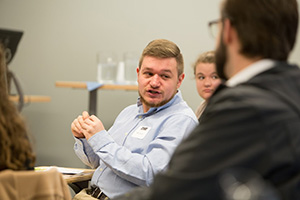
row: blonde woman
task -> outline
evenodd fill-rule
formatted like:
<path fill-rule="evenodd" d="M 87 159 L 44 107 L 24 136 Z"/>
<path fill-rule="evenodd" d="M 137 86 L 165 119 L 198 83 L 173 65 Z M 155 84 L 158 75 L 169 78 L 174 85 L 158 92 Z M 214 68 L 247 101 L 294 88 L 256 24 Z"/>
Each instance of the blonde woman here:
<path fill-rule="evenodd" d="M 197 60 L 193 66 L 194 73 L 196 81 L 196 85 L 199 96 L 203 98 L 203 100 L 198 107 L 195 112 L 196 115 L 198 119 L 200 119 L 199 118 L 203 112 L 207 104 L 207 101 L 221 82 L 216 72 L 215 61 L 215 55 L 214 51 L 209 51 L 204 53 L 203 53 L 199 56 Z"/>

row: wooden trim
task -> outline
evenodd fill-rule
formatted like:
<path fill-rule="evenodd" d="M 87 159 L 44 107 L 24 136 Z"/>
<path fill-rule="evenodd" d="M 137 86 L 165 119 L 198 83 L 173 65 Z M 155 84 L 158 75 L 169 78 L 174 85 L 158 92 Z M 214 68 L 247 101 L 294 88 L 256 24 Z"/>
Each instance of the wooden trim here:
<path fill-rule="evenodd" d="M 87 84 L 84 82 L 66 81 L 56 81 L 55 84 L 56 87 L 62 87 L 78 89 L 85 89 L 87 88 Z M 106 90 L 130 90 L 134 91 L 138 90 L 138 86 L 136 85 L 126 85 L 110 84 L 106 84 L 102 86 L 97 89 Z"/>
<path fill-rule="evenodd" d="M 25 103 L 32 102 L 50 102 L 51 100 L 52 99 L 48 96 L 44 96 L 30 95 L 25 95 L 24 97 L 24 101 Z M 19 100 L 19 96 L 10 96 L 9 99 L 14 102 L 18 102 Z"/>

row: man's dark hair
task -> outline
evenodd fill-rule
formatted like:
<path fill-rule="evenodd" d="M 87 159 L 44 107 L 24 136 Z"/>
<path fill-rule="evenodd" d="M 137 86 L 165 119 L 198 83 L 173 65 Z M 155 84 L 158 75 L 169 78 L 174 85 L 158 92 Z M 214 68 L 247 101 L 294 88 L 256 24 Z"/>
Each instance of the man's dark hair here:
<path fill-rule="evenodd" d="M 298 17 L 299 19 L 297 0 L 226 0 L 223 5 L 222 12 L 222 18 L 228 18 L 231 22 L 232 26 L 236 28 L 241 45 L 240 53 L 250 58 L 259 57 L 285 61 L 287 60 L 290 52 L 294 46 L 296 38 L 298 26 Z"/>

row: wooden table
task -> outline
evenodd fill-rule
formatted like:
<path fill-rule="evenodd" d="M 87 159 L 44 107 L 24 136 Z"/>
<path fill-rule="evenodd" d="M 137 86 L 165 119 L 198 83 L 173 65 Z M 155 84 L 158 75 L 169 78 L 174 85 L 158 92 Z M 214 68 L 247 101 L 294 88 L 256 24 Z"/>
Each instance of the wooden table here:
<path fill-rule="evenodd" d="M 52 99 L 48 96 L 44 96 L 32 95 L 25 95 L 24 98 L 24 103 L 37 102 L 50 102 L 51 100 Z M 9 97 L 10 100 L 14 102 L 19 102 L 19 96 L 17 96 L 13 95 Z"/>
<path fill-rule="evenodd" d="M 95 170 L 96 169 L 92 169 L 76 168 L 67 168 L 70 169 L 81 170 L 84 172 L 77 174 L 64 174 L 63 172 L 63 176 L 66 181 L 68 184 L 73 183 L 85 181 L 87 181 L 91 180 L 92 177 Z"/>
<path fill-rule="evenodd" d="M 69 175 L 71 174 L 63 174 L 64 179 L 65 179 L 69 186 L 70 187 L 72 188 L 75 193 L 77 193 L 81 191 L 82 189 L 87 188 L 88 188 L 89 184 L 89 182 L 91 179 L 95 170 L 96 169 L 80 169 L 78 170 L 83 170 L 83 172 L 79 174 Z M 77 169 L 79 168 L 74 168 Z"/>
<path fill-rule="evenodd" d="M 136 85 L 128 85 L 110 84 L 105 84 L 103 85 L 97 89 L 89 91 L 89 107 L 88 109 L 90 114 L 97 114 L 97 91 L 100 90 L 121 90 L 132 91 L 136 91 L 138 90 L 138 86 Z M 56 81 L 55 83 L 56 87 L 60 87 L 78 89 L 87 89 L 87 83 L 85 82 L 81 82 L 63 81 Z"/>
<path fill-rule="evenodd" d="M 24 95 L 22 100 L 21 98 L 20 100 L 20 96 L 16 95 L 11 95 L 10 94 L 9 99 L 12 101 L 16 103 L 17 103 L 17 108 L 20 113 L 23 107 L 24 107 L 24 103 L 39 102 L 50 102 L 51 100 L 52 99 L 48 96 L 44 96 L 30 95 Z"/>

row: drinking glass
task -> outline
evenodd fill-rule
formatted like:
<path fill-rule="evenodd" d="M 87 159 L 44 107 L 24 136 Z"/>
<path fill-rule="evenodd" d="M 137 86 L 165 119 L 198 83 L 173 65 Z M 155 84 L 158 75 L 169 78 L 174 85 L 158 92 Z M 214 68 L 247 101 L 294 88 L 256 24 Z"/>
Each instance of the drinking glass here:
<path fill-rule="evenodd" d="M 137 75 L 136 68 L 138 67 L 139 59 L 138 54 L 134 52 L 128 52 L 124 53 L 124 59 L 125 75 L 124 73 L 125 82 L 128 84 L 137 84 Z"/>
<path fill-rule="evenodd" d="M 115 53 L 111 52 L 101 52 L 97 54 L 98 60 L 98 68 L 97 73 L 98 71 L 97 78 L 98 83 L 111 84 L 115 83 L 117 74 L 118 63 L 117 56 Z"/>

